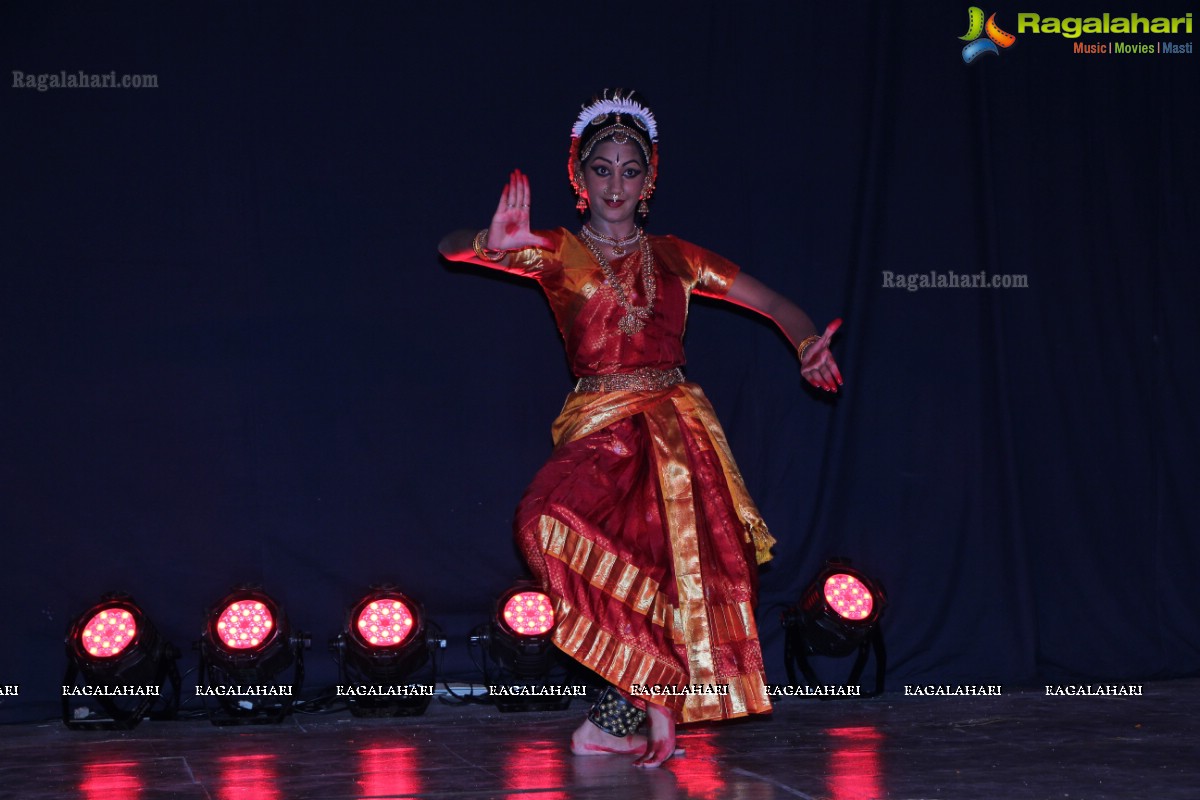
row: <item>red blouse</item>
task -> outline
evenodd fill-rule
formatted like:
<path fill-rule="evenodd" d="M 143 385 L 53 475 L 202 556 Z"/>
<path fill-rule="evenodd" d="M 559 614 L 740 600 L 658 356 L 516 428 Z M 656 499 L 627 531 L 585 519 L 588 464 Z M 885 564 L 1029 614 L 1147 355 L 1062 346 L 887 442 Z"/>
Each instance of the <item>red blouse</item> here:
<path fill-rule="evenodd" d="M 618 323 L 625 313 L 590 250 L 573 234 L 563 228 L 537 233 L 552 242 L 550 247 L 527 249 L 513 254 L 510 266 L 496 265 L 507 271 L 538 280 L 549 300 L 574 373 L 583 376 L 629 372 L 640 368 L 669 369 L 686 364 L 682 343 L 691 293 L 722 298 L 728 291 L 740 268 L 712 252 L 672 236 L 650 236 L 657 292 L 653 314 L 642 331 L 628 336 L 619 330 Z M 644 306 L 646 297 L 639 255 L 637 250 L 610 262 L 617 279 L 627 279 L 633 271 L 632 292 L 626 284 L 626 294 L 634 306 Z"/>

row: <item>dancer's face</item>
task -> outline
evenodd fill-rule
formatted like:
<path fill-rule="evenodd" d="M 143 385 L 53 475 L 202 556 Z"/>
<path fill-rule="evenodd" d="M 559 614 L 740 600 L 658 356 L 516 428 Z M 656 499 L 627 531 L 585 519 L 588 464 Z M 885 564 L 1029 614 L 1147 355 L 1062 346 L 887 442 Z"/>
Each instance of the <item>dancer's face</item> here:
<path fill-rule="evenodd" d="M 591 210 L 591 225 L 604 233 L 615 227 L 621 232 L 627 232 L 636 212 L 640 197 L 648 177 L 647 170 L 641 151 L 637 144 L 631 141 L 621 144 L 609 139 L 596 146 L 587 160 L 582 166 L 583 180 Z"/>

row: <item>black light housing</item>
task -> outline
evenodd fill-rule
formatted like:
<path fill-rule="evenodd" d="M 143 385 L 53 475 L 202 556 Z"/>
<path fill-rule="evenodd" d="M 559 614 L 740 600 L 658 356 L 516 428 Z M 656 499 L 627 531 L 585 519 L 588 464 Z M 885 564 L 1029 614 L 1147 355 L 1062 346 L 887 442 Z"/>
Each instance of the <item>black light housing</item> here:
<path fill-rule="evenodd" d="M 565 667 L 552 641 L 555 619 L 552 600 L 533 585 L 523 582 L 514 586 L 499 597 L 490 622 L 475 631 L 472 641 L 482 645 L 485 653 L 485 673 L 489 686 L 532 687 L 564 683 Z M 562 710 L 570 705 L 570 696 L 549 694 L 495 695 L 491 699 L 500 711 Z"/>
<path fill-rule="evenodd" d="M 289 714 L 303 684 L 303 649 L 311 644 L 307 633 L 291 631 L 287 617 L 277 602 L 256 587 L 235 589 L 208 611 L 202 636 L 198 644 L 200 655 L 200 684 L 196 690 L 204 697 L 216 697 L 216 709 L 209 707 L 209 720 L 216 725 L 263 723 L 278 723 Z M 279 677 L 290 669 L 291 677 Z"/>
<path fill-rule="evenodd" d="M 883 692 L 886 668 L 886 653 L 879 622 L 887 602 L 882 584 L 851 566 L 848 558 L 830 558 L 801 596 L 800 602 L 784 612 L 782 621 L 785 629 L 785 664 L 790 683 L 797 685 L 796 666 L 800 670 L 809 686 L 818 686 L 817 676 L 808 658 L 812 655 L 838 658 L 857 653 L 856 659 L 845 684 L 858 686 L 869 655 L 873 652 L 876 659 L 875 689 L 860 696 L 874 696 Z"/>
<path fill-rule="evenodd" d="M 176 662 L 180 654 L 177 648 L 162 638 L 148 617 L 128 594 L 109 593 L 70 623 L 65 643 L 68 662 L 62 685 L 62 720 L 70 729 L 132 729 L 147 715 L 161 720 L 173 717 L 179 706 L 180 678 Z M 92 706 L 99 706 L 100 714 Z"/>
<path fill-rule="evenodd" d="M 423 607 L 406 596 L 392 585 L 375 586 L 348 610 L 343 631 L 329 644 L 339 664 L 339 693 L 346 697 L 352 714 L 363 717 L 408 716 L 424 714 L 432 697 L 437 678 L 431 657 L 441 638 L 429 636 Z M 431 668 L 416 677 L 428 664 Z"/>

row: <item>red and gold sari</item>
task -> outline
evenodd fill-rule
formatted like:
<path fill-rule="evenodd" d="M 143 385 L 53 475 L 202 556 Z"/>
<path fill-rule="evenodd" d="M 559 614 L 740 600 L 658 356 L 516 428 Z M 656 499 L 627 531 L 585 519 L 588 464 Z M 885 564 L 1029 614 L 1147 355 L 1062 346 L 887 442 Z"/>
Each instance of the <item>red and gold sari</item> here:
<path fill-rule="evenodd" d="M 553 427 L 554 453 L 533 480 L 519 506 L 515 522 L 517 540 L 533 572 L 556 603 L 555 644 L 565 652 L 627 693 L 641 686 L 688 688 L 688 693 L 645 697 L 672 710 L 679 722 L 721 719 L 770 711 L 754 614 L 757 563 L 770 559 L 771 538 L 745 488 L 713 410 L 698 385 L 686 382 L 655 390 L 572 392 Z M 630 337 L 616 327 L 624 312 L 589 250 L 567 230 L 543 233 L 554 246 L 520 252 L 508 270 L 537 279 L 548 296 L 574 370 L 579 377 L 674 369 L 685 364 L 682 341 L 691 293 L 722 297 L 737 274 L 737 266 L 703 249 L 671 237 L 651 237 L 658 285 L 654 314 L 644 329 Z M 612 263 L 615 272 L 637 271 L 637 251 Z M 645 305 L 645 289 L 638 274 L 629 297 L 635 305 Z"/>

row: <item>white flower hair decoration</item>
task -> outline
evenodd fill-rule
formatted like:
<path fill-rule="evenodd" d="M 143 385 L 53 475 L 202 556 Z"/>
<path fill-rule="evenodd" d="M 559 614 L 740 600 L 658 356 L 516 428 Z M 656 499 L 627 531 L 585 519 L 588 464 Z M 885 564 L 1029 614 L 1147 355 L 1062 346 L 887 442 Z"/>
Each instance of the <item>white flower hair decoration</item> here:
<path fill-rule="evenodd" d="M 651 142 L 657 142 L 657 126 L 653 113 L 643 105 L 632 98 L 635 93 L 631 91 L 623 96 L 619 88 L 609 96 L 607 90 L 602 97 L 583 107 L 572 129 L 572 138 L 579 138 L 588 125 L 600 118 L 601 122 L 610 114 L 625 114 L 635 118 L 646 131 Z"/>

